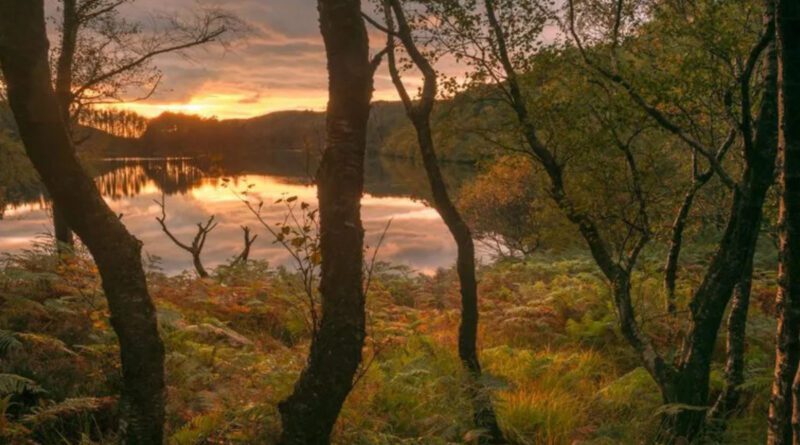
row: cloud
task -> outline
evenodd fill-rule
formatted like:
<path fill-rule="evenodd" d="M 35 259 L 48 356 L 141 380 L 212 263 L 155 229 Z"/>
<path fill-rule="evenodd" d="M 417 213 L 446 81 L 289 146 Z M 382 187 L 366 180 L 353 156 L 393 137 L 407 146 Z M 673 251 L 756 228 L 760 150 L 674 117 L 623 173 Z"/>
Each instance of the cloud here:
<path fill-rule="evenodd" d="M 144 114 L 153 115 L 169 109 L 191 111 L 223 118 L 252 116 L 282 109 L 322 109 L 327 101 L 327 75 L 325 69 L 324 47 L 318 28 L 316 2 L 309 0 L 230 0 L 223 2 L 184 0 L 137 0 L 119 9 L 122 16 L 133 21 L 148 21 L 153 14 L 188 15 L 197 13 L 198 8 L 209 7 L 222 8 L 242 19 L 249 29 L 244 35 L 238 36 L 226 46 L 211 44 L 179 54 L 165 54 L 155 59 L 154 63 L 163 73 L 162 83 L 158 91 L 149 100 L 126 106 Z"/>
<path fill-rule="evenodd" d="M 120 16 L 129 21 L 143 24 L 145 29 L 156 25 L 154 18 L 162 15 L 186 17 L 196 14 L 203 8 L 220 8 L 234 14 L 246 24 L 247 32 L 237 36 L 225 46 L 213 43 L 177 54 L 162 54 L 153 61 L 163 74 L 159 90 L 145 101 L 123 105 L 150 117 L 167 110 L 188 112 L 223 118 L 250 117 L 284 109 L 324 109 L 328 99 L 325 49 L 319 30 L 316 0 L 228 0 L 224 2 L 207 0 L 134 0 L 119 7 Z M 381 100 L 394 100 L 398 98 L 384 67 L 376 73 L 374 98 Z M 383 48 L 384 37 L 378 30 L 368 27 L 373 54 Z M 47 14 L 55 19 L 59 10 L 57 0 L 46 0 Z M 410 90 L 415 90 L 421 82 L 409 75 L 407 81 Z M 58 36 L 56 28 L 52 25 L 48 31 L 53 42 Z"/>

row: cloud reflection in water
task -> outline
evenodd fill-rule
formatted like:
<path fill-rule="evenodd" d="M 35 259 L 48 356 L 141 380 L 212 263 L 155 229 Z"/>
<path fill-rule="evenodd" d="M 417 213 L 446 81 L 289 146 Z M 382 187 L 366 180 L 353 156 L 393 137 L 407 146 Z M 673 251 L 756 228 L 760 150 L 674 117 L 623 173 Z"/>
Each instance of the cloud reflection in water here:
<path fill-rule="evenodd" d="M 191 268 L 191 257 L 171 243 L 154 219 L 161 213 L 156 202 L 165 191 L 169 229 L 180 239 L 189 242 L 196 232 L 196 224 L 207 220 L 209 216 L 215 215 L 219 225 L 210 235 L 203 254 L 204 263 L 211 268 L 221 264 L 238 254 L 243 245 L 241 225 L 249 225 L 259 236 L 251 251 L 251 258 L 268 260 L 272 265 L 292 265 L 289 256 L 282 247 L 272 243 L 272 239 L 233 191 L 248 188 L 251 200 L 264 202 L 263 214 L 265 221 L 276 222 L 282 219 L 286 207 L 273 202 L 280 197 L 293 196 L 316 207 L 316 189 L 312 186 L 298 184 L 296 178 L 265 174 L 245 174 L 236 176 L 229 187 L 224 187 L 222 177 L 207 175 L 187 163 L 151 160 L 127 163 L 101 173 L 96 181 L 106 200 L 115 212 L 123 214 L 123 221 L 132 233 L 144 242 L 144 252 L 162 258 L 161 266 L 168 273 L 177 273 Z M 445 226 L 435 211 L 422 203 L 407 197 L 393 196 L 380 197 L 366 194 L 362 201 L 362 216 L 368 245 L 374 246 L 389 220 L 393 222 L 378 256 L 379 260 L 408 265 L 421 272 L 432 273 L 438 268 L 451 266 L 455 260 L 455 246 Z M 52 231 L 47 209 L 40 202 L 16 204 L 5 209 L 4 219 L 0 221 L 0 251 L 13 252 L 29 247 L 35 235 Z"/>

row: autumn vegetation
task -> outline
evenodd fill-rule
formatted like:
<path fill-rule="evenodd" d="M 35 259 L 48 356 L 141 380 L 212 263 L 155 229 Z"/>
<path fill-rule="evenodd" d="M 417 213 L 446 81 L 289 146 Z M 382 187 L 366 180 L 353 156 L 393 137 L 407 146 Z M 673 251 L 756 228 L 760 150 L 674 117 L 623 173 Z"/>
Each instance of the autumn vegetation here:
<path fill-rule="evenodd" d="M 433 444 L 800 444 L 800 3 L 790 0 L 568 0 L 564 2 L 505 0 L 319 0 L 319 23 L 330 78 L 327 112 L 289 112 L 231 121 L 168 113 L 152 120 L 92 103 L 138 91 L 146 99 L 160 84 L 153 56 L 226 40 L 245 23 L 219 9 L 203 10 L 194 28 L 177 20 L 152 42 L 120 24 L 116 1 L 65 0 L 56 60 L 49 56 L 43 1 L 0 0 L 0 62 L 5 87 L 0 116 L 0 200 L 38 188 L 53 202 L 54 236 L 0 258 L 0 441 L 23 444 Z M 260 160 L 277 145 L 303 151 L 316 168 L 317 203 L 284 196 L 285 220 L 266 221 L 259 201 L 225 181 L 253 218 L 242 222 L 243 244 L 226 265 L 205 268 L 201 254 L 215 227 L 214 218 L 198 222 L 194 240 L 173 235 L 165 200 L 154 223 L 194 263 L 194 271 L 165 275 L 104 201 L 85 164 L 96 153 L 192 156 L 210 163 L 234 159 Z M 440 215 L 458 251 L 454 266 L 429 275 L 380 260 L 380 246 L 365 246 L 360 203 L 370 156 L 414 160 L 416 191 Z M 81 36 L 107 37 L 124 48 L 100 60 L 108 70 L 87 77 L 80 54 Z M 249 253 L 257 235 L 284 248 L 294 264 L 277 267 Z M 372 98 L 377 76 L 389 78 L 401 101 L 376 103 Z M 458 184 L 443 172 L 448 162 L 468 164 L 477 173 Z M 118 29 L 92 28 L 99 16 Z M 81 149 L 100 133 L 103 143 Z"/>

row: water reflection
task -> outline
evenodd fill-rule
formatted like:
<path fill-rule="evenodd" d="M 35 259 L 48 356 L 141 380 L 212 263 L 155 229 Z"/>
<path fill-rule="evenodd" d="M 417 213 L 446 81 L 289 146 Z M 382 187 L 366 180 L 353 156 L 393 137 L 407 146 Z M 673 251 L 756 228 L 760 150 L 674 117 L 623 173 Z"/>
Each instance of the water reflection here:
<path fill-rule="evenodd" d="M 95 179 L 98 187 L 103 195 L 113 200 L 117 200 L 142 194 L 146 187 L 156 187 L 167 195 L 184 194 L 193 188 L 199 186 L 204 178 L 208 176 L 189 159 L 111 159 L 97 164 L 96 168 L 102 173 Z"/>
<path fill-rule="evenodd" d="M 316 192 L 308 177 L 316 168 L 316 161 L 300 153 L 289 152 L 276 155 L 273 161 L 224 163 L 186 159 L 117 159 L 94 163 L 89 166 L 103 195 L 114 211 L 123 215 L 123 223 L 143 241 L 148 254 L 160 257 L 165 271 L 174 273 L 191 268 L 191 259 L 168 240 L 154 219 L 161 212 L 155 201 L 165 196 L 169 227 L 176 236 L 188 242 L 194 235 L 197 223 L 215 214 L 219 225 L 209 237 L 203 256 L 206 265 L 212 267 L 228 260 L 239 253 L 242 247 L 241 224 L 249 225 L 261 234 L 251 252 L 251 258 L 266 259 L 272 264 L 291 264 L 288 255 L 272 243 L 270 236 L 257 227 L 257 222 L 233 191 L 248 188 L 251 199 L 264 201 L 264 219 L 277 221 L 284 215 L 285 207 L 271 203 L 281 196 L 295 196 L 316 206 Z M 382 159 L 369 161 L 362 210 L 367 243 L 373 245 L 390 219 L 393 223 L 379 255 L 384 260 L 407 265 L 428 274 L 439 267 L 449 267 L 455 260 L 455 248 L 444 225 L 434 210 L 426 206 L 427 184 L 421 167 L 408 162 Z M 16 251 L 28 247 L 36 234 L 51 231 L 48 206 L 40 190 L 5 206 L 4 220 L 0 221 L 0 251 Z M 451 166 L 447 171 L 449 183 L 457 185 L 471 174 L 468 168 Z M 229 186 L 223 188 L 224 178 L 230 178 Z"/>

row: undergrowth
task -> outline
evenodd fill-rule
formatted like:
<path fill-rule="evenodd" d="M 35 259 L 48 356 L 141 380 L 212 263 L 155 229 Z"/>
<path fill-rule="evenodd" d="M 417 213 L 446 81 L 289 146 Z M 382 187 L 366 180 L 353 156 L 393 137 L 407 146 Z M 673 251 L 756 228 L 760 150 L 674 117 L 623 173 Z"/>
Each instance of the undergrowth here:
<path fill-rule="evenodd" d="M 563 258 L 535 258 L 525 262 L 499 263 L 480 269 L 481 343 L 485 388 L 492 392 L 501 426 L 512 444 L 646 444 L 658 424 L 659 391 L 618 333 L 606 286 L 587 257 L 576 255 Z M 189 274 L 167 277 L 151 267 L 149 282 L 167 352 L 166 365 L 168 388 L 167 427 L 169 444 L 272 444 L 279 433 L 278 402 L 288 395 L 304 363 L 309 340 L 306 308 L 297 296 L 298 277 L 291 272 L 254 261 L 218 268 L 210 279 L 198 279 Z M 0 274 L 0 442 L 26 444 L 109 444 L 115 442 L 116 402 L 121 386 L 118 349 L 95 267 L 84 252 L 61 262 L 45 243 L 21 254 L 4 257 Z M 473 443 L 478 434 L 471 428 L 470 405 L 462 390 L 464 378 L 455 350 L 459 317 L 457 279 L 453 270 L 443 270 L 432 276 L 418 275 L 403 267 L 378 264 L 368 298 L 369 322 L 364 364 L 334 432 L 333 443 L 361 445 Z M 749 329 L 748 365 L 743 410 L 730 422 L 727 441 L 741 444 L 763 442 L 771 362 L 772 326 L 758 297 L 772 292 L 767 278 L 757 280 Z M 638 299 L 643 325 L 661 341 L 660 348 L 671 348 L 670 326 L 658 318 L 659 303 L 655 297 Z M 636 287 L 642 295 L 659 295 L 658 282 L 642 274 Z M 718 367 L 713 376 L 714 390 L 721 388 L 722 374 Z M 722 334 L 717 363 L 723 363 Z"/>

